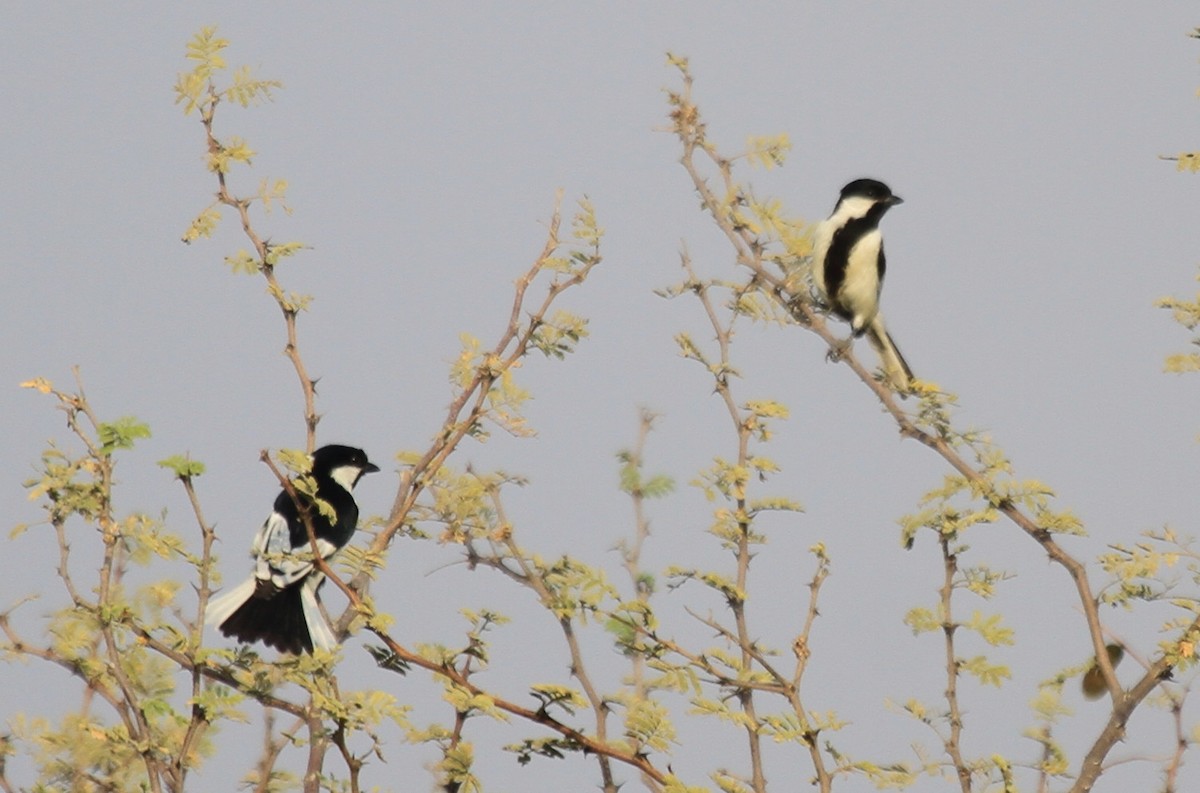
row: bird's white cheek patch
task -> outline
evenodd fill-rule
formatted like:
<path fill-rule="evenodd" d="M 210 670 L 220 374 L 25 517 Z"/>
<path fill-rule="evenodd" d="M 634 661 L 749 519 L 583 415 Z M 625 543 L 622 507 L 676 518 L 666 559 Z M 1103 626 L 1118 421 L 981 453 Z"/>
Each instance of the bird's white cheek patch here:
<path fill-rule="evenodd" d="M 839 227 L 843 225 L 849 220 L 865 217 L 878 202 L 876 199 L 860 196 L 853 196 L 840 201 L 836 211 L 830 218 Z"/>
<path fill-rule="evenodd" d="M 352 465 L 335 467 L 330 473 L 330 477 L 348 491 L 352 490 L 362 470 L 360 467 Z"/>

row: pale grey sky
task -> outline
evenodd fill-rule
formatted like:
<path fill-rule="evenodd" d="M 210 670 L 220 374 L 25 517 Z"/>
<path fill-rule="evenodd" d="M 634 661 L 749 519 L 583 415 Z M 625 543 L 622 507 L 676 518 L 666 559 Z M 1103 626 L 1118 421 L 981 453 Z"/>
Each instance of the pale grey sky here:
<path fill-rule="evenodd" d="M 883 305 L 894 335 L 917 374 L 961 396 L 961 423 L 989 429 L 1024 476 L 1051 484 L 1092 535 L 1066 545 L 1086 558 L 1165 523 L 1194 534 L 1198 509 L 1195 379 L 1161 375 L 1162 356 L 1186 347 L 1187 337 L 1152 301 L 1193 290 L 1200 231 L 1194 221 L 1199 181 L 1157 158 L 1197 146 L 1200 42 L 1186 36 L 1200 21 L 1191 3 L 828 4 L 794 3 L 254 4 L 10 4 L 0 31 L 2 303 L 7 342 L 0 357 L 0 411 L 8 420 L 0 474 L 9 525 L 39 517 L 21 488 L 47 439 L 67 436 L 49 400 L 16 385 L 35 375 L 66 385 L 76 364 L 101 416 L 138 415 L 155 433 L 120 463 L 120 510 L 161 510 L 181 534 L 195 534 L 182 493 L 154 461 L 186 450 L 209 466 L 199 494 L 221 534 L 225 576 L 244 574 L 244 553 L 276 490 L 257 450 L 304 444 L 298 389 L 284 357 L 281 321 L 258 281 L 229 275 L 221 259 L 243 245 L 230 222 L 216 240 L 182 246 L 178 237 L 212 194 L 199 124 L 171 103 L 186 40 L 205 24 L 233 41 L 228 59 L 285 82 L 274 103 L 247 111 L 223 108 L 218 131 L 244 136 L 259 155 L 239 184 L 286 177 L 295 214 L 260 221 L 273 240 L 299 239 L 314 246 L 279 272 L 287 287 L 317 296 L 301 323 L 302 352 L 320 382 L 321 441 L 361 444 L 387 470 L 358 489 L 365 513 L 385 513 L 395 491 L 393 453 L 427 444 L 451 395 L 445 376 L 463 330 L 491 340 L 506 321 L 512 280 L 537 256 L 558 187 L 569 205 L 586 193 L 606 231 L 603 265 L 564 305 L 591 318 L 591 336 L 566 363 L 533 360 L 519 373 L 536 398 L 527 412 L 540 437 L 464 446 L 457 459 L 530 477 L 508 506 L 524 542 L 547 555 L 569 551 L 618 573 L 612 545 L 632 530 L 629 503 L 617 492 L 614 453 L 634 440 L 638 405 L 664 414 L 649 449 L 650 467 L 677 477 L 679 492 L 652 506 L 651 566 L 722 564 L 706 526 L 709 507 L 687 481 L 732 444 L 719 406 L 700 368 L 677 357 L 672 335 L 683 328 L 705 335 L 698 304 L 653 295 L 679 277 L 678 251 L 685 242 L 703 274 L 732 274 L 732 257 L 699 209 L 665 122 L 665 89 L 679 86 L 665 51 L 689 56 L 712 138 L 730 154 L 752 134 L 788 133 L 794 147 L 786 168 L 745 176 L 803 218 L 822 218 L 847 179 L 871 174 L 907 200 L 884 221 L 890 264 Z M 812 566 L 804 549 L 822 540 L 835 560 L 814 642 L 809 703 L 854 722 L 836 741 L 855 756 L 903 758 L 920 733 L 881 703 L 916 696 L 935 702 L 942 686 L 937 640 L 913 637 L 900 619 L 909 607 L 933 603 L 939 561 L 929 541 L 903 553 L 895 523 L 946 470 L 916 443 L 902 443 L 867 391 L 801 330 L 745 329 L 737 340 L 740 398 L 775 398 L 793 409 L 768 451 L 784 468 L 768 489 L 800 499 L 807 514 L 777 521 L 754 569 L 757 591 L 797 605 L 755 613 L 763 638 L 786 649 Z M 1019 737 L 1037 681 L 1087 656 L 1088 643 L 1067 578 L 1010 525 L 998 524 L 968 537 L 977 559 L 1018 573 L 994 604 L 1017 628 L 1017 648 L 994 652 L 1017 672 L 1000 692 L 966 684 L 966 753 L 1033 759 L 1035 744 Z M 490 685 L 517 699 L 529 682 L 567 681 L 565 654 L 527 596 L 496 576 L 452 567 L 457 549 L 402 540 L 376 593 L 404 642 L 458 641 L 457 608 L 498 604 L 518 619 L 500 635 Z M 24 617 L 59 604 L 51 538 L 33 531 L 5 548 L 0 608 L 35 589 L 51 594 Z M 525 767 L 480 743 L 480 769 L 491 790 L 553 790 L 594 773 L 586 759 Z M 74 704 L 74 681 L 39 665 L 4 667 L 4 717 Z M 690 725 L 672 765 L 692 785 L 721 763 L 742 768 L 733 733 L 709 724 Z M 353 638 L 347 651 L 362 679 L 421 705 L 418 722 L 445 717 L 425 674 L 399 679 L 371 670 Z M 394 744 L 375 783 L 427 789 L 428 749 Z M 1144 713 L 1110 760 L 1169 751 L 1165 715 Z M 1114 631 L 1151 653 L 1165 610 L 1110 614 Z M 1074 759 L 1096 731 L 1103 704 L 1075 702 L 1082 717 L 1062 731 Z M 1154 763 L 1123 764 L 1097 790 L 1153 789 Z M 780 789 L 808 776 L 807 759 L 791 750 L 774 753 L 767 771 Z M 200 779 L 226 788 L 246 767 L 236 749 Z"/>

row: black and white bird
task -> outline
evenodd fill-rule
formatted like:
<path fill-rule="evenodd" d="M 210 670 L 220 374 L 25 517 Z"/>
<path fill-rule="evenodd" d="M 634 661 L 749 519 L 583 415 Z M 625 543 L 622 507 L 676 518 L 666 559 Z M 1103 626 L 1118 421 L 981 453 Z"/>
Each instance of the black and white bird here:
<path fill-rule="evenodd" d="M 283 489 L 275 501 L 273 510 L 253 540 L 252 554 L 256 564 L 251 578 L 207 604 L 206 623 L 217 626 L 223 634 L 247 643 L 258 640 L 281 651 L 297 654 L 319 648 L 331 650 L 338 644 L 320 609 L 315 595 L 325 576 L 314 568 L 307 529 L 292 497 Z M 312 454 L 311 475 L 316 484 L 316 496 L 330 505 L 336 517 L 328 517 L 313 505 L 309 512 L 319 552 L 327 562 L 351 539 L 358 523 L 358 508 L 351 492 L 363 474 L 380 471 L 360 448 L 328 444 Z"/>
<path fill-rule="evenodd" d="M 849 322 L 855 337 L 866 335 L 880 356 L 883 369 L 895 388 L 908 391 L 915 376 L 888 333 L 879 309 L 881 289 L 886 269 L 886 261 L 879 223 L 888 210 L 903 201 L 883 182 L 865 178 L 852 181 L 843 188 L 831 215 L 819 224 L 814 235 L 813 279 L 820 296 L 834 313 Z"/>

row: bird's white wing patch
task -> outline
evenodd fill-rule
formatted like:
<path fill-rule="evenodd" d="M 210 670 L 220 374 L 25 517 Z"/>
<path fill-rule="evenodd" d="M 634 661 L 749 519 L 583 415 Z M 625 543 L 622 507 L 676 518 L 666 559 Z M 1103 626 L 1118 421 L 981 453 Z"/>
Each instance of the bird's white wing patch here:
<path fill-rule="evenodd" d="M 260 580 L 269 581 L 277 588 L 281 589 L 300 580 L 313 571 L 310 545 L 306 542 L 295 548 L 291 545 L 290 530 L 286 518 L 278 512 L 272 512 L 255 538 L 252 551 L 256 561 L 254 577 Z M 322 558 L 328 559 L 339 549 L 325 539 L 318 538 L 316 544 Z"/>

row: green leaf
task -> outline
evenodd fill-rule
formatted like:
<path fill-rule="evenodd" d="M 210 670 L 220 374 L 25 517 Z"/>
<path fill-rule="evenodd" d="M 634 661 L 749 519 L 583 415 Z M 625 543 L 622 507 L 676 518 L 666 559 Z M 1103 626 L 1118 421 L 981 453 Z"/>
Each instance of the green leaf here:
<path fill-rule="evenodd" d="M 751 136 L 748 141 L 747 152 L 747 158 L 753 164 L 758 165 L 768 170 L 774 167 L 783 165 L 787 154 L 791 148 L 790 140 L 785 133 L 773 136 Z"/>
<path fill-rule="evenodd" d="M 294 474 L 306 474 L 311 470 L 312 464 L 312 459 L 307 453 L 301 450 L 293 449 L 280 449 L 276 454 L 278 461 L 289 471 Z"/>
<path fill-rule="evenodd" d="M 675 482 L 673 478 L 664 474 L 658 474 L 652 476 L 643 482 L 641 487 L 642 495 L 647 498 L 661 498 L 671 493 L 675 488 Z"/>
<path fill-rule="evenodd" d="M 1004 680 L 1011 679 L 1011 673 L 1007 666 L 992 664 L 983 656 L 978 656 L 968 659 L 959 659 L 959 669 L 975 677 L 983 684 L 999 687 Z"/>
<path fill-rule="evenodd" d="M 531 688 L 531 694 L 541 702 L 539 709 L 546 712 L 553 706 L 560 707 L 569 714 L 574 715 L 576 708 L 586 708 L 588 703 L 581 693 L 571 687 L 549 684 L 533 684 Z"/>
<path fill-rule="evenodd" d="M 184 243 L 189 244 L 199 238 L 211 238 L 222 216 L 220 209 L 215 206 L 210 206 L 201 212 L 192 222 L 181 238 Z"/>
<path fill-rule="evenodd" d="M 132 448 L 136 440 L 150 437 L 151 433 L 149 427 L 132 416 L 126 416 L 109 423 L 100 423 L 98 427 L 98 436 L 101 443 L 101 453 L 107 455 L 118 449 L 128 449 Z"/>
<path fill-rule="evenodd" d="M 300 241 L 291 241 L 284 243 L 273 243 L 267 245 L 266 264 L 273 267 L 282 259 L 293 256 L 302 251 L 312 247 Z"/>
<path fill-rule="evenodd" d="M 186 455 L 174 455 L 157 462 L 158 466 L 170 469 L 178 479 L 188 479 L 198 477 L 205 473 L 205 466 L 202 462 L 192 459 Z"/>
<path fill-rule="evenodd" d="M 976 611 L 964 626 L 976 632 L 987 642 L 993 646 L 1006 645 L 1010 646 L 1014 644 L 1014 631 L 1002 624 L 1002 617 L 997 614 L 986 616 Z"/>
<path fill-rule="evenodd" d="M 903 619 L 904 623 L 910 627 L 914 634 L 918 634 L 941 630 L 942 626 L 941 620 L 929 609 L 921 607 L 917 607 L 909 610 Z"/>
<path fill-rule="evenodd" d="M 669 751 L 670 745 L 675 739 L 675 731 L 665 707 L 652 700 L 638 700 L 630 705 L 625 717 L 625 736 L 645 747 L 662 752 Z"/>
<path fill-rule="evenodd" d="M 233 73 L 233 84 L 223 93 L 226 97 L 244 107 L 273 100 L 272 89 L 282 88 L 282 82 L 278 80 L 260 80 L 252 79 L 252 71 L 249 66 L 241 66 Z"/>
<path fill-rule="evenodd" d="M 553 737 L 526 739 L 519 744 L 504 745 L 503 750 L 516 753 L 518 763 L 523 766 L 528 764 L 534 756 L 539 756 L 554 759 L 561 759 L 569 752 L 581 751 L 583 747 L 577 742 L 566 738 Z"/>

